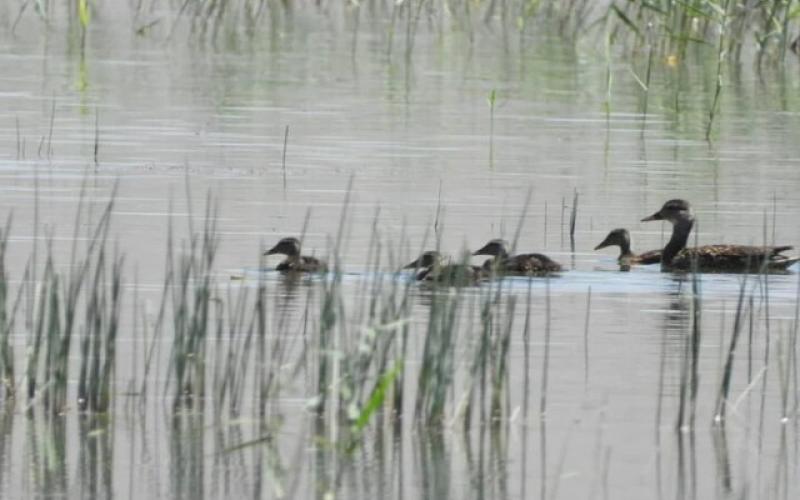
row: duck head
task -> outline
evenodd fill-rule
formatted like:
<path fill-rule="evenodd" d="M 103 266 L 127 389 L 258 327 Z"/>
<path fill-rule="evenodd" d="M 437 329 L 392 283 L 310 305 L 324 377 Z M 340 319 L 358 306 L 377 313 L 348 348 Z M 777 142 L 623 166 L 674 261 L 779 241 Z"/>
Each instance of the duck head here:
<path fill-rule="evenodd" d="M 507 242 L 501 239 L 493 239 L 486 244 L 478 250 L 471 254 L 475 256 L 480 255 L 488 255 L 496 257 L 505 257 L 508 255 L 507 248 Z"/>
<path fill-rule="evenodd" d="M 693 220 L 693 216 L 690 204 L 686 201 L 681 199 L 673 199 L 666 202 L 659 211 L 649 216 L 642 219 L 642 222 L 658 220 L 665 220 L 673 224 L 683 221 L 689 221 Z"/>
<path fill-rule="evenodd" d="M 300 242 L 297 238 L 291 237 L 287 237 L 280 240 L 277 244 L 267 251 L 264 255 L 282 254 L 292 258 L 300 255 Z"/>
<path fill-rule="evenodd" d="M 415 260 L 408 264 L 403 267 L 405 269 L 418 269 L 427 268 L 431 267 L 440 263 L 442 258 L 440 253 L 436 251 L 427 251 L 422 254 Z"/>
<path fill-rule="evenodd" d="M 618 246 L 622 248 L 628 248 L 630 245 L 630 236 L 628 231 L 623 228 L 618 228 L 609 232 L 603 241 L 594 248 L 594 250 L 599 250 L 611 246 Z"/>

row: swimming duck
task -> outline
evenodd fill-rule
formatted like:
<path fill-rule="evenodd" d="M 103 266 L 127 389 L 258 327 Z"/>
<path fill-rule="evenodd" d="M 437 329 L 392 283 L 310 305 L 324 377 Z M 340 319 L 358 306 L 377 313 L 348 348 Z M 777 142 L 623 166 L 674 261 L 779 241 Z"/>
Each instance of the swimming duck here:
<path fill-rule="evenodd" d="M 403 267 L 406 269 L 414 269 L 418 270 L 415 277 L 419 281 L 424 281 L 433 282 L 457 286 L 469 285 L 474 284 L 481 280 L 489 277 L 489 273 L 483 268 L 466 264 L 454 263 L 445 263 L 442 255 L 436 251 L 426 251 L 415 260 Z"/>
<path fill-rule="evenodd" d="M 488 255 L 493 256 L 491 263 L 491 267 L 493 271 L 499 274 L 530 276 L 539 276 L 561 271 L 562 266 L 545 255 L 537 253 L 513 255 L 509 255 L 507 248 L 507 243 L 501 239 L 493 239 L 471 255 Z"/>
<path fill-rule="evenodd" d="M 686 244 L 695 220 L 689 203 L 681 199 L 674 199 L 666 202 L 659 211 L 641 221 L 665 220 L 673 224 L 673 231 L 670 239 L 662 253 L 661 267 L 662 271 L 682 270 L 687 271 L 695 268 L 701 272 L 746 272 L 783 271 L 791 265 L 797 262 L 800 258 L 781 255 L 781 252 L 792 249 L 792 246 L 753 246 L 722 244 L 707 245 L 696 247 L 686 248 Z"/>
<path fill-rule="evenodd" d="M 327 268 L 326 262 L 311 256 L 305 256 L 301 255 L 301 247 L 300 242 L 297 238 L 291 237 L 287 237 L 282 239 L 274 246 L 263 255 L 267 255 L 282 254 L 286 256 L 285 260 L 278 264 L 275 270 L 285 272 L 325 272 Z"/>
<path fill-rule="evenodd" d="M 630 246 L 630 235 L 627 229 L 622 228 L 618 228 L 611 231 L 601 243 L 595 247 L 595 251 L 610 246 L 620 246 L 620 254 L 618 258 L 618 262 L 620 266 L 629 268 L 631 265 L 642 264 L 651 264 L 661 262 L 661 250 L 654 250 L 642 253 L 637 255 L 632 252 Z"/>

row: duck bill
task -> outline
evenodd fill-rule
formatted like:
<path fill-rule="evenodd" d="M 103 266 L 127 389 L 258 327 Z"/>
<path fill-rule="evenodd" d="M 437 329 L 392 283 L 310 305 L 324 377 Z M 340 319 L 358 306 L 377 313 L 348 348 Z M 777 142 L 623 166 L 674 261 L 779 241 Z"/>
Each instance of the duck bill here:
<path fill-rule="evenodd" d="M 263 255 L 267 256 L 272 255 L 279 253 L 279 250 L 277 245 L 276 245 L 264 253 Z"/>
<path fill-rule="evenodd" d="M 419 267 L 419 258 L 404 266 L 403 267 L 402 269 L 415 269 Z"/>
<path fill-rule="evenodd" d="M 654 221 L 659 220 L 663 220 L 663 218 L 660 213 L 660 211 L 649 216 L 642 219 L 641 218 L 641 222 Z"/>
<path fill-rule="evenodd" d="M 604 240 L 593 249 L 596 251 L 605 248 L 611 245 L 612 244 L 608 242 L 608 239 L 606 239 Z"/>
<path fill-rule="evenodd" d="M 486 245 L 475 251 L 470 255 L 474 256 L 483 255 L 488 255 L 487 250 L 487 246 L 489 245 Z"/>

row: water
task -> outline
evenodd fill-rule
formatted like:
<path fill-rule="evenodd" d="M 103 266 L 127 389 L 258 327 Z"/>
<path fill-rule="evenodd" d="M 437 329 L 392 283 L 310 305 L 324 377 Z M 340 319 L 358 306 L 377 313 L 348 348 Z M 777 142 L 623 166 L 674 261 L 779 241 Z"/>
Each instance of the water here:
<path fill-rule="evenodd" d="M 355 37 L 352 12 L 323 15 L 310 8 L 261 37 L 201 42 L 179 28 L 168 42 L 166 18 L 150 37 L 131 34 L 131 14 L 107 8 L 93 19 L 83 61 L 75 39 L 60 22 L 45 31 L 35 15 L 24 15 L 15 34 L 0 30 L 0 193 L 0 213 L 14 215 L 7 259 L 11 283 L 18 283 L 36 238 L 40 260 L 48 243 L 62 266 L 67 265 L 82 183 L 86 208 L 77 233 L 83 248 L 114 186 L 118 184 L 110 243 L 126 255 L 126 299 L 138 292 L 143 322 L 152 330 L 160 300 L 170 219 L 177 239 L 200 227 L 209 191 L 217 204 L 220 242 L 215 269 L 222 296 L 266 282 L 273 342 L 283 332 L 287 355 L 276 363 L 281 388 L 264 424 L 247 409 L 238 416 L 185 413 L 172 420 L 170 391 L 165 392 L 171 343 L 169 331 L 158 340 L 147 399 L 138 394 L 151 333 L 126 314 L 119 340 L 114 412 L 102 419 L 82 416 L 73 401 L 60 417 L 28 416 L 22 396 L 0 421 L 0 491 L 3 497 L 118 497 L 525 498 L 790 498 L 798 494 L 796 368 L 791 364 L 798 272 L 769 278 L 767 302 L 762 281 L 752 278 L 744 285 L 754 305 L 752 338 L 748 314 L 735 356 L 727 426 L 712 427 L 716 396 L 735 319 L 741 276 L 707 275 L 702 278 L 702 333 L 696 430 L 675 432 L 693 304 L 691 280 L 659 272 L 653 266 L 617 273 L 611 250 L 591 251 L 614 226 L 632 230 L 635 251 L 662 247 L 670 229 L 637 222 L 674 196 L 689 199 L 697 210 L 699 241 L 758 244 L 774 235 L 778 244 L 798 243 L 800 159 L 797 61 L 789 60 L 784 74 L 742 68 L 726 81 L 712 143 L 703 140 L 716 65 L 693 61 L 682 75 L 659 59 L 645 119 L 641 114 L 642 94 L 626 58 L 615 63 L 609 113 L 605 113 L 607 64 L 590 36 L 573 47 L 556 36 L 533 36 L 523 52 L 513 43 L 504 49 L 503 34 L 481 28 L 472 46 L 463 32 L 420 30 L 408 65 L 400 41 L 389 58 L 385 23 L 363 21 Z M 517 249 L 546 252 L 570 270 L 552 281 L 513 278 L 503 283 L 501 311 L 516 299 L 508 351 L 509 403 L 502 425 L 463 427 L 463 407 L 470 382 L 480 305 L 490 286 L 462 291 L 464 304 L 454 356 L 456 382 L 449 395 L 443 428 L 415 427 L 411 417 L 432 291 L 412 284 L 406 416 L 396 437 L 388 417 L 372 424 L 356 451 L 344 452 L 332 427 L 317 423 L 308 408 L 315 395 L 315 339 L 320 280 L 286 281 L 276 273 L 259 272 L 259 250 L 305 229 L 304 251 L 327 256 L 333 249 L 349 180 L 353 181 L 341 248 L 342 292 L 352 342 L 364 326 L 357 306 L 373 296 L 371 284 L 406 286 L 408 278 L 391 273 L 425 247 L 456 254 L 501 236 L 512 240 L 530 192 Z M 20 374 L 30 334 L 20 319 L 12 337 Z M 579 192 L 574 253 L 569 246 L 568 223 L 574 192 Z M 374 227 L 385 247 L 379 266 L 369 259 Z M 528 355 L 523 329 L 530 296 Z M 788 387 L 787 422 L 783 418 L 782 387 Z M 487 98 L 497 90 L 493 122 Z M 283 165 L 285 127 L 290 131 Z M 95 129 L 100 140 L 94 163 Z"/>

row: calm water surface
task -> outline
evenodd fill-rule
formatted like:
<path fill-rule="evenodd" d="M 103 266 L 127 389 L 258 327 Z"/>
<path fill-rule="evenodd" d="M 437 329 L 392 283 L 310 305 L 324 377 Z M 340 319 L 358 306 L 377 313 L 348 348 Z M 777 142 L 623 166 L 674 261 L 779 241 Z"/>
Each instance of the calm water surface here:
<path fill-rule="evenodd" d="M 692 280 L 661 273 L 653 266 L 618 273 L 612 251 L 591 251 L 614 226 L 632 230 L 635 251 L 661 247 L 670 229 L 637 222 L 674 196 L 691 200 L 698 216 L 699 243 L 732 242 L 798 244 L 800 203 L 800 104 L 796 61 L 789 61 L 784 74 L 742 68 L 726 81 L 713 142 L 703 140 L 716 65 L 693 62 L 680 73 L 659 60 L 645 118 L 642 92 L 627 62 L 616 62 L 608 114 L 605 58 L 591 38 L 573 45 L 542 35 L 505 50 L 501 34 L 481 29 L 472 45 L 463 33 L 420 31 L 408 64 L 398 47 L 388 58 L 385 24 L 363 20 L 355 39 L 351 17 L 341 24 L 313 11 L 300 13 L 294 26 L 253 38 L 206 43 L 180 30 L 168 41 L 165 25 L 146 38 L 132 33 L 128 12 L 105 10 L 92 23 L 83 60 L 73 36 L 57 22 L 47 32 L 35 16 L 25 15 L 14 34 L 0 27 L 0 214 L 14 214 L 6 265 L 12 282 L 18 283 L 36 239 L 40 260 L 48 240 L 62 266 L 67 264 L 82 183 L 87 210 L 78 228 L 81 246 L 117 184 L 110 241 L 126 255 L 128 300 L 137 288 L 144 323 L 153 324 L 160 299 L 170 222 L 177 241 L 201 224 L 209 192 L 218 207 L 219 248 L 215 270 L 222 295 L 256 287 L 260 275 L 267 283 L 273 334 L 290 336 L 279 398 L 271 407 L 268 429 L 249 415 L 216 419 L 199 411 L 173 418 L 164 385 L 169 361 L 170 332 L 162 337 L 149 378 L 154 386 L 146 399 L 133 395 L 129 381 L 144 378 L 145 332 L 128 317 L 120 332 L 114 413 L 101 419 L 82 416 L 71 406 L 60 417 L 28 416 L 26 400 L 9 403 L 0 423 L 0 490 L 3 498 L 57 497 L 184 498 L 300 497 L 305 498 L 794 498 L 798 494 L 797 373 L 794 362 L 798 273 L 745 281 L 747 315 L 734 362 L 726 427 L 712 427 L 717 393 L 734 324 L 742 276 L 702 276 L 702 329 L 696 430 L 675 432 L 687 339 L 693 328 Z M 319 281 L 286 282 L 275 272 L 259 273 L 259 252 L 285 235 L 305 233 L 304 250 L 321 256 L 331 254 L 351 178 L 352 190 L 344 218 L 341 289 L 354 333 L 363 328 L 357 308 L 372 296 L 371 283 L 405 285 L 408 278 L 391 273 L 425 246 L 456 254 L 498 236 L 512 239 L 524 213 L 517 249 L 546 252 L 570 270 L 553 280 L 510 279 L 502 284 L 501 303 L 515 305 L 508 353 L 508 407 L 502 425 L 464 428 L 462 414 L 480 318 L 478 308 L 490 286 L 465 291 L 454 357 L 454 380 L 441 429 L 414 427 L 412 395 L 398 435 L 387 418 L 371 426 L 356 452 L 342 453 L 329 426 L 320 429 L 307 405 L 316 396 L 312 370 L 295 361 L 317 326 L 307 311 L 319 311 Z M 414 394 L 432 297 L 429 290 L 412 285 L 406 391 Z M 13 337 L 18 366 L 24 366 L 28 334 L 21 320 Z M 570 250 L 569 219 L 575 193 L 578 197 L 574 252 Z M 374 229 L 383 245 L 380 264 L 369 258 Z M 492 119 L 488 97 L 494 89 L 497 97 Z"/>

